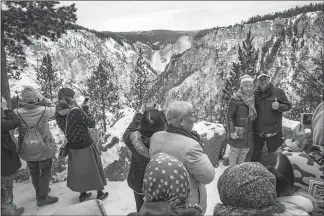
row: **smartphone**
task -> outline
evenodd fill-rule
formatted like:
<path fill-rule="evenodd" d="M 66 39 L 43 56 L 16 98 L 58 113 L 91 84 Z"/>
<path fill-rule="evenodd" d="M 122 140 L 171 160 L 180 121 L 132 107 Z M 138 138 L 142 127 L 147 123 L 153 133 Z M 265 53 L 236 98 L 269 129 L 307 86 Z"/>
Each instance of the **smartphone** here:
<path fill-rule="evenodd" d="M 84 105 L 87 104 L 88 100 L 89 102 L 89 97 L 85 97 L 85 98 L 82 104 Z"/>
<path fill-rule="evenodd" d="M 156 106 L 156 104 L 154 103 L 147 103 L 146 106 L 146 108 L 155 108 Z"/>
<path fill-rule="evenodd" d="M 313 113 L 301 113 L 300 125 L 304 125 L 305 128 L 311 128 L 312 122 Z"/>

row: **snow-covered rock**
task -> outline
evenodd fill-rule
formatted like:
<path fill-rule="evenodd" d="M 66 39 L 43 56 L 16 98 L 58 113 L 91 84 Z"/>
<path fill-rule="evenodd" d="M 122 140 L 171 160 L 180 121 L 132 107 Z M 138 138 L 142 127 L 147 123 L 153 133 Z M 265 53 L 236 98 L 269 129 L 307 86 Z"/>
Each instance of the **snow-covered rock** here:
<path fill-rule="evenodd" d="M 222 150 L 225 150 L 226 142 L 226 135 L 224 126 L 220 124 L 217 124 L 204 121 L 203 121 L 196 123 L 193 128 L 196 132 L 197 131 L 199 135 L 205 146 L 204 152 L 207 154 L 210 160 L 214 167 L 217 167 L 219 164 L 219 160 L 222 153 Z"/>

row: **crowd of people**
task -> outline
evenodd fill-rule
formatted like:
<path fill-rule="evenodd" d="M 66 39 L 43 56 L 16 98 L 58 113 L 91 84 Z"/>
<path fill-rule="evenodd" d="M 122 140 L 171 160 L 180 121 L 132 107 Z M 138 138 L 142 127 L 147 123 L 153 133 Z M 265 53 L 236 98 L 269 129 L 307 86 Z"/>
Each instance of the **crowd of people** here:
<path fill-rule="evenodd" d="M 31 175 L 31 179 L 35 190 L 36 205 L 39 207 L 52 204 L 58 202 L 58 197 L 49 196 L 51 189 L 49 185 L 51 178 L 52 164 L 54 155 L 58 152 L 55 142 L 49 127 L 49 119 L 55 118 L 58 126 L 63 132 L 66 138 L 66 142 L 61 150 L 68 158 L 67 187 L 76 192 L 80 192 L 79 201 L 81 202 L 86 201 L 92 194 L 88 191 L 93 190 L 97 191 L 97 199 L 103 200 L 108 197 L 108 192 L 104 192 L 104 187 L 107 183 L 105 178 L 99 150 L 98 150 L 91 137 L 88 128 L 95 128 L 95 120 L 89 111 L 89 107 L 83 104 L 81 107 L 77 104 L 74 98 L 75 92 L 69 88 L 61 88 L 58 93 L 58 98 L 55 104 L 45 98 L 37 91 L 33 87 L 27 86 L 22 90 L 21 97 L 22 101 L 17 109 L 13 110 L 7 108 L 7 102 L 2 97 L 1 113 L 1 179 L 1 215 L 21 215 L 24 211 L 23 207 L 17 208 L 13 201 L 13 187 L 14 175 L 18 169 L 22 166 L 20 159 L 26 161 Z M 16 144 L 12 131 L 18 127 L 19 136 Z"/>
<path fill-rule="evenodd" d="M 293 131 L 293 139 L 282 140 L 282 113 L 291 109 L 291 104 L 282 89 L 273 86 L 267 74 L 260 74 L 256 80 L 256 90 L 253 78 L 247 75 L 242 76 L 239 90 L 233 95 L 229 102 L 227 117 L 228 144 L 230 145 L 229 166 L 219 178 L 217 185 L 221 203 L 217 203 L 214 209 L 214 216 L 249 215 L 318 215 L 323 213 L 323 202 L 307 192 L 312 180 L 324 181 L 324 157 L 323 151 L 324 141 L 324 102 L 320 103 L 314 112 L 312 124 L 312 143 L 307 145 L 304 127 L 299 124 Z M 74 98 L 75 92 L 69 88 L 60 88 L 55 105 L 43 97 L 33 87 L 25 87 L 22 92 L 22 102 L 18 108 L 13 111 L 7 108 L 6 101 L 2 97 L 1 122 L 2 133 L 1 152 L 1 193 L 2 197 L 1 210 L 2 215 L 21 215 L 24 211 L 23 207 L 17 208 L 13 201 L 13 181 L 15 172 L 21 167 L 20 159 L 27 161 L 36 195 L 36 202 L 38 207 L 58 202 L 58 198 L 49 195 L 51 190 L 49 186 L 53 156 L 58 152 L 47 121 L 53 117 L 64 134 L 67 140 L 60 150 L 61 157 L 68 156 L 67 188 L 80 193 L 79 201 L 84 202 L 91 197 L 91 190 L 97 191 L 97 199 L 103 200 L 107 198 L 109 192 L 104 192 L 104 187 L 107 183 L 105 179 L 99 151 L 93 141 L 88 129 L 95 127 L 95 121 L 90 112 L 88 106 L 84 104 L 78 105 Z M 123 134 L 123 140 L 132 153 L 130 169 L 127 180 L 129 186 L 133 191 L 137 211 L 128 215 L 134 216 L 163 215 L 204 215 L 207 208 L 207 193 L 205 185 L 211 183 L 215 177 L 215 169 L 204 151 L 204 144 L 193 127 L 195 121 L 192 104 L 185 101 L 174 101 L 168 105 L 165 113 L 159 105 L 150 106 L 143 104 Z M 17 127 L 19 132 L 17 144 L 12 132 Z M 269 154 L 261 154 L 265 144 Z M 43 142 L 37 142 L 37 131 L 40 135 Z"/>
<path fill-rule="evenodd" d="M 324 137 L 323 129 L 324 115 L 324 101 L 320 104 L 314 113 L 313 122 L 313 143 L 309 146 L 305 145 L 306 139 L 304 127 L 300 124 L 294 129 L 292 139 L 283 140 L 282 131 L 282 120 L 283 112 L 291 110 L 291 104 L 282 89 L 273 86 L 267 74 L 262 74 L 257 77 L 256 84 L 258 88 L 254 89 L 254 79 L 247 75 L 242 76 L 239 90 L 229 101 L 227 117 L 228 127 L 228 142 L 230 146 L 229 159 L 229 166 L 218 180 L 218 190 L 221 202 L 214 207 L 214 216 L 249 215 L 321 215 L 323 211 L 323 203 L 317 198 L 307 192 L 312 179 L 320 182 L 324 180 L 323 167 L 324 157 L 323 153 Z M 199 136 L 193 129 L 194 120 L 192 103 L 184 101 L 176 101 L 169 104 L 165 115 L 159 106 L 155 109 L 142 107 L 140 111 L 136 114 L 124 134 L 124 141 L 132 152 L 131 167 L 128 177 L 128 185 L 134 190 L 137 212 L 128 214 L 141 216 L 152 215 L 204 215 L 207 207 L 207 195 L 205 185 L 211 183 L 215 176 L 215 170 L 204 151 L 204 145 Z M 268 154 L 263 155 L 262 151 L 266 143 Z M 300 146 L 288 150 L 285 146 Z"/>

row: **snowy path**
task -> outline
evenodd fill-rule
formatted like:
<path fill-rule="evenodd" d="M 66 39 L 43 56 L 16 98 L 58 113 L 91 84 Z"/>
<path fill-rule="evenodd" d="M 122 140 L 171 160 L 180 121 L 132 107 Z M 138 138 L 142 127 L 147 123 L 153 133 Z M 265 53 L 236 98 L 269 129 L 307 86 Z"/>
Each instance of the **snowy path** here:
<path fill-rule="evenodd" d="M 23 215 L 51 215 L 57 210 L 66 206 L 72 205 L 78 203 L 78 198 L 79 194 L 71 191 L 70 189 L 66 187 L 66 182 L 57 183 L 50 185 L 51 189 L 50 195 L 59 197 L 59 201 L 55 204 L 42 207 L 37 207 L 35 197 L 35 192 L 30 181 L 23 183 L 16 183 L 14 186 L 14 201 L 18 207 L 25 206 L 25 211 Z M 108 215 L 127 215 L 128 213 L 136 211 L 135 202 L 132 190 L 127 186 L 127 180 L 122 182 L 108 182 L 106 189 L 109 193 L 108 198 L 104 202 L 105 209 Z M 216 203 L 219 202 L 219 197 L 217 187 L 217 182 L 219 177 L 226 168 L 222 164 L 220 161 L 220 166 L 216 170 L 216 176 L 213 182 L 207 185 L 208 207 L 205 215 L 212 215 L 213 209 Z M 95 198 L 97 192 L 94 191 L 91 198 Z"/>

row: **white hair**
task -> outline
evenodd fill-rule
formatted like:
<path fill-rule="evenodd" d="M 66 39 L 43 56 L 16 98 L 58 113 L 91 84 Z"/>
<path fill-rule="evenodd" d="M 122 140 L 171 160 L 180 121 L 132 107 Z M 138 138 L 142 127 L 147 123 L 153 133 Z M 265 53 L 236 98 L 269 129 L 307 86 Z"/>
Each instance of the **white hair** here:
<path fill-rule="evenodd" d="M 169 105 L 167 109 L 166 116 L 168 123 L 172 123 L 173 121 L 178 119 L 181 117 L 187 116 L 189 114 L 193 111 L 193 107 L 192 104 L 186 101 L 175 101 L 170 104 Z"/>

